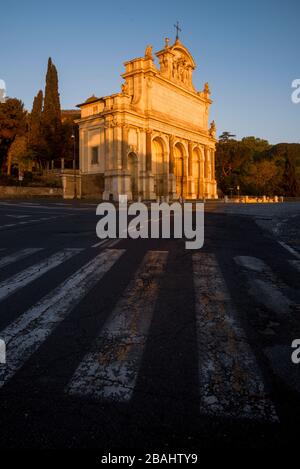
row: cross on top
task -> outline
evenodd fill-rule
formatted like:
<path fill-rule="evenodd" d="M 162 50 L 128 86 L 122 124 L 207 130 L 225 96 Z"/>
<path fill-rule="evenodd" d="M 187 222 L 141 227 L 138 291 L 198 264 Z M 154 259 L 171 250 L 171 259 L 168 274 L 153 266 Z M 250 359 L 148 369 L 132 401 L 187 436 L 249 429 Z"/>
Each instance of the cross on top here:
<path fill-rule="evenodd" d="M 179 30 L 180 32 L 182 31 L 180 27 L 179 28 L 179 23 L 178 20 L 176 24 L 174 24 L 174 26 L 176 30 L 176 40 L 180 39 L 179 38 Z"/>

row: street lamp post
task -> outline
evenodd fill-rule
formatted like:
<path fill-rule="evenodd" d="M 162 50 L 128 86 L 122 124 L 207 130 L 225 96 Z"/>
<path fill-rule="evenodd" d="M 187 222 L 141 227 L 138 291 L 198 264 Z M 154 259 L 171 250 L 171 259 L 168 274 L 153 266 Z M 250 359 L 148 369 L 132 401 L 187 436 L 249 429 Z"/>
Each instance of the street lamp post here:
<path fill-rule="evenodd" d="M 73 141 L 73 167 L 74 185 L 74 199 L 77 199 L 77 187 L 76 180 L 76 151 L 75 153 L 76 148 L 75 145 L 76 141 L 75 137 L 75 133 L 73 132 L 71 136 L 71 137 Z"/>

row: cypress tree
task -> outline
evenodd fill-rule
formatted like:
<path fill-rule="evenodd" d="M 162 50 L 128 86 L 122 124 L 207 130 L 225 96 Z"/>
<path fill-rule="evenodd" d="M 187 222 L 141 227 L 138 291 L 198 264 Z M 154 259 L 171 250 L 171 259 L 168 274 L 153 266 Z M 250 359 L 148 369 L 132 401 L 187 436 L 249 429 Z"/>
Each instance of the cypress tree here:
<path fill-rule="evenodd" d="M 34 99 L 31 113 L 29 123 L 29 139 L 28 137 L 30 147 L 36 152 L 39 153 L 42 146 L 42 122 L 43 100 L 43 93 L 41 89 Z"/>
<path fill-rule="evenodd" d="M 43 131 L 47 148 L 48 158 L 51 159 L 57 159 L 61 157 L 62 149 L 62 131 L 61 116 L 60 101 L 58 87 L 58 76 L 56 68 L 49 57 L 46 78 L 45 94 L 43 114 Z"/>

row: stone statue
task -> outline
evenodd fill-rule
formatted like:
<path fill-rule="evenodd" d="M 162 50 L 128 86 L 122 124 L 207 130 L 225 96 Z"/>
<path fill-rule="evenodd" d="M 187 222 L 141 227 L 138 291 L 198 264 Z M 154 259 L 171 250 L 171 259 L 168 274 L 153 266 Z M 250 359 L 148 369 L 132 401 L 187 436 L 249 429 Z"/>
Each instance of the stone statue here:
<path fill-rule="evenodd" d="M 4 103 L 5 102 L 6 92 L 6 88 L 4 80 L 0 79 L 0 103 Z"/>
<path fill-rule="evenodd" d="M 145 54 L 145 59 L 149 60 L 153 60 L 152 47 L 153 46 L 149 45 L 146 47 Z"/>
<path fill-rule="evenodd" d="M 169 38 L 165 38 L 165 48 L 168 49 L 170 47 L 169 42 Z"/>
<path fill-rule="evenodd" d="M 126 81 L 124 84 L 123 82 L 121 89 L 122 89 L 122 93 L 124 94 L 128 94 L 128 85 Z"/>
<path fill-rule="evenodd" d="M 210 125 L 209 132 L 210 136 L 214 138 L 216 137 L 216 128 L 215 121 L 213 120 Z"/>
<path fill-rule="evenodd" d="M 203 93 L 204 92 L 206 94 L 210 94 L 210 90 L 208 82 L 207 81 L 204 85 Z"/>

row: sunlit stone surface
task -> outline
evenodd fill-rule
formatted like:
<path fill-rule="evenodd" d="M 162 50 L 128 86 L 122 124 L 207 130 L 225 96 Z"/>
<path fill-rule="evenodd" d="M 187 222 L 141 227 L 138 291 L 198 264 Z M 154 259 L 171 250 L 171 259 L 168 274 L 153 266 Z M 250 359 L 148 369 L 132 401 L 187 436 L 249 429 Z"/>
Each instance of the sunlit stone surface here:
<path fill-rule="evenodd" d="M 126 194 L 129 199 L 155 199 L 160 196 L 176 199 L 180 197 L 192 199 L 217 197 L 215 174 L 215 156 L 216 130 L 214 122 L 208 123 L 209 108 L 211 103 L 209 86 L 206 82 L 202 91 L 197 91 L 192 84 L 192 75 L 196 65 L 191 55 L 178 38 L 172 46 L 166 38 L 165 48 L 156 53 L 158 65 L 155 64 L 151 45 L 147 47 L 144 57 L 134 59 L 125 63 L 125 71 L 122 76 L 124 80 L 120 93 L 100 98 L 93 96 L 80 105 L 82 117 L 79 121 L 80 135 L 80 171 L 77 191 L 81 197 L 94 195 L 107 200 L 117 200 L 120 194 Z"/>

